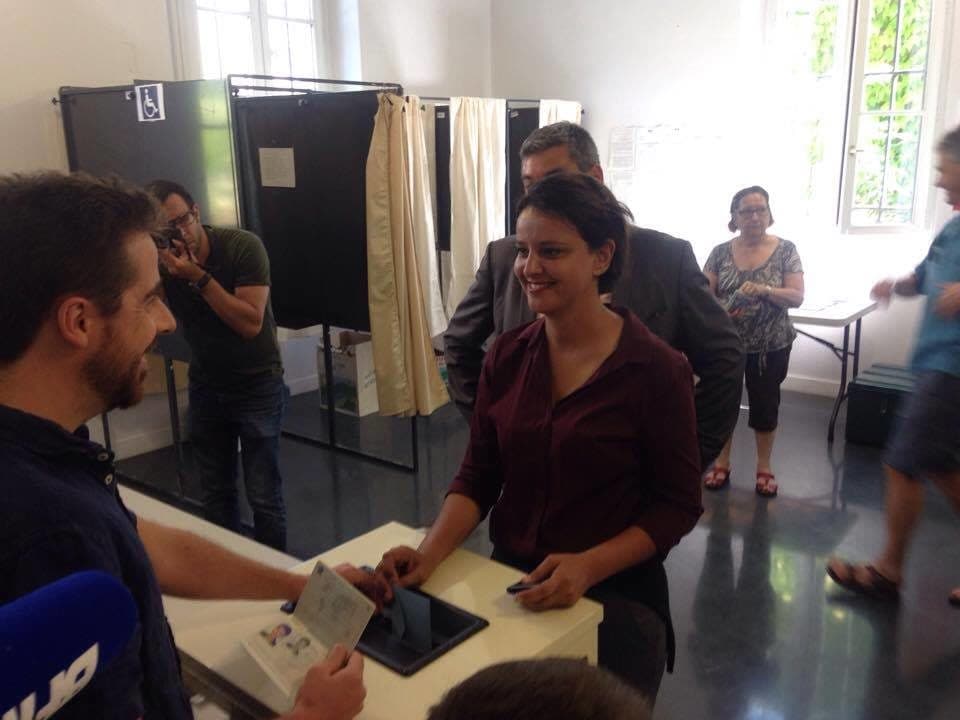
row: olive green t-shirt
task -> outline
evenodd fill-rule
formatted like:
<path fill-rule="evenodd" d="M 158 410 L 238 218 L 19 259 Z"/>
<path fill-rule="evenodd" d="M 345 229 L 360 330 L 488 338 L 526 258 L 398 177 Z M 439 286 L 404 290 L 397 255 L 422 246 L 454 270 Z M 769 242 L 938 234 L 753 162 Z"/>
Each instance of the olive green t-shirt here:
<path fill-rule="evenodd" d="M 202 296 L 185 281 L 166 277 L 163 282 L 168 303 L 193 353 L 189 374 L 191 381 L 227 388 L 240 385 L 254 375 L 265 373 L 283 374 L 271 303 L 268 298 L 260 333 L 253 339 L 244 339 L 219 318 Z M 232 294 L 239 286 L 270 286 L 269 258 L 261 241 L 256 235 L 240 229 L 211 227 L 204 225 L 210 244 L 210 253 L 205 266 L 215 280 Z"/>

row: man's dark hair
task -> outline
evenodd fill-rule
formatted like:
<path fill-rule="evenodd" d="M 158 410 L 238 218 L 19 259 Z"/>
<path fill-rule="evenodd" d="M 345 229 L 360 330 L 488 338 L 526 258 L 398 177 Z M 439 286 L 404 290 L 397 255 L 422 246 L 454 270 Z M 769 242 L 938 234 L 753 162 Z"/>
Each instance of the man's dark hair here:
<path fill-rule="evenodd" d="M 481 670 L 447 692 L 440 703 L 431 708 L 426 720 L 649 720 L 650 712 L 645 699 L 636 691 L 608 672 L 577 659 L 549 658 L 540 660 L 526 660 L 501 663 Z"/>
<path fill-rule="evenodd" d="M 766 202 L 769 219 L 771 224 L 774 222 L 772 211 L 770 208 L 769 195 L 767 191 L 762 187 L 758 185 L 754 185 L 740 190 L 735 193 L 731 201 L 730 208 L 730 219 L 728 223 L 728 229 L 732 232 L 736 232 L 738 227 L 736 220 L 736 214 L 739 208 L 739 205 L 743 198 L 751 194 L 759 194 L 763 196 Z"/>
<path fill-rule="evenodd" d="M 627 232 L 626 217 L 633 218 L 629 210 L 617 200 L 610 190 L 591 176 L 577 173 L 558 173 L 547 176 L 529 188 L 518 204 L 518 217 L 526 209 L 531 208 L 560 219 L 573 226 L 591 249 L 597 250 L 610 240 L 614 241 L 615 252 L 608 269 L 599 279 L 599 293 L 606 293 L 612 291 L 624 267 L 627 251 Z"/>
<path fill-rule="evenodd" d="M 132 284 L 135 271 L 126 254 L 126 242 L 134 232 L 153 232 L 160 224 L 159 207 L 148 193 L 115 179 L 98 179 L 82 174 L 68 175 L 56 172 L 0 176 L 0 349 L 0 367 L 14 362 L 26 352 L 58 300 L 72 294 L 91 299 L 106 316 L 119 310 L 123 293 Z"/>
<path fill-rule="evenodd" d="M 521 159 L 540 153 L 557 146 L 566 146 L 570 157 L 581 172 L 587 172 L 593 167 L 600 164 L 599 156 L 596 144 L 588 132 L 579 125 L 566 121 L 562 121 L 539 128 L 533 131 L 522 144 L 520 151 Z"/>
<path fill-rule="evenodd" d="M 186 203 L 190 209 L 196 204 L 192 196 L 186 188 L 181 184 L 174 181 L 158 179 L 149 183 L 145 189 L 161 203 L 165 202 L 170 195 L 179 195 Z"/>
<path fill-rule="evenodd" d="M 960 163 L 960 125 L 944 135 L 940 140 L 937 146 L 938 151 L 948 156 L 953 162 Z"/>

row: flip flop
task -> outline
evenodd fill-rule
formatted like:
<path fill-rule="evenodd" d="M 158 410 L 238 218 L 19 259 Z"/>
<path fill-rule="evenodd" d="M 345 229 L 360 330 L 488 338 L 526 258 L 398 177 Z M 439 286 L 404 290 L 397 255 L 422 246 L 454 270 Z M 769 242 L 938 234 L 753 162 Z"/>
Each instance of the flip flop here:
<path fill-rule="evenodd" d="M 828 563 L 826 570 L 827 575 L 839 586 L 852 592 L 872 599 L 897 602 L 899 598 L 899 584 L 882 575 L 874 566 L 867 564 L 860 566 L 844 561 L 840 561 L 846 577 L 842 577 L 836 573 L 833 567 Z M 863 582 L 857 577 L 857 570 L 861 566 L 869 575 L 869 582 Z"/>
<path fill-rule="evenodd" d="M 707 473 L 704 479 L 704 488 L 715 491 L 725 488 L 730 482 L 730 468 L 725 468 L 714 466 Z"/>
<path fill-rule="evenodd" d="M 756 475 L 757 480 L 755 490 L 758 495 L 768 498 L 776 497 L 778 493 L 778 488 L 774 474 L 766 472 L 757 472 Z"/>

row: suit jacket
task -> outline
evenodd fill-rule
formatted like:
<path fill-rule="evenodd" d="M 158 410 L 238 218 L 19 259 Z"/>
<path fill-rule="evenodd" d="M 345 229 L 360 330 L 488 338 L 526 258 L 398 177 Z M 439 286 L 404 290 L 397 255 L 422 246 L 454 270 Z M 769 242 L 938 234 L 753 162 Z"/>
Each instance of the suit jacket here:
<path fill-rule="evenodd" d="M 740 340 L 731 320 L 710 291 L 689 243 L 657 231 L 630 226 L 628 235 L 629 247 L 627 263 L 613 294 L 615 304 L 628 307 L 659 337 L 686 355 L 699 379 L 695 397 L 701 458 L 704 469 L 719 453 L 737 422 L 742 389 L 744 357 Z M 477 271 L 476 278 L 455 313 L 443 338 L 451 394 L 460 411 L 469 418 L 472 411 L 487 340 L 536 318 L 527 305 L 521 285 L 514 274 L 515 238 L 511 236 L 490 243 Z"/>

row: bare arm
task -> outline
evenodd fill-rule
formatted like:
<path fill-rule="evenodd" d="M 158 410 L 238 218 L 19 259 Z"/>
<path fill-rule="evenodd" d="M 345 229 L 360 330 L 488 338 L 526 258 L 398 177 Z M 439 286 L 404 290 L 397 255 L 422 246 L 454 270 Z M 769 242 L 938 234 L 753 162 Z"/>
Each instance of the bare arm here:
<path fill-rule="evenodd" d="M 434 571 L 470 534 L 480 521 L 481 513 L 479 506 L 470 497 L 452 492 L 446 497 L 438 517 L 417 550 L 402 546 L 394 548 L 385 553 L 376 571 L 391 585 L 397 584 L 404 587 L 420 585 L 428 579 Z"/>
<path fill-rule="evenodd" d="M 201 295 L 211 308 L 224 323 L 244 339 L 253 339 L 261 332 L 269 291 L 269 285 L 250 285 L 236 287 L 234 294 L 228 291 L 212 276 L 201 290 Z M 192 283 L 198 283 L 208 272 L 200 265 L 182 242 L 174 241 L 174 250 L 160 250 L 160 259 L 170 276 Z"/>
<path fill-rule="evenodd" d="M 898 279 L 894 281 L 892 289 L 895 294 L 904 297 L 911 297 L 916 296 L 919 292 L 918 278 L 914 272 L 909 275 Z"/>
<path fill-rule="evenodd" d="M 799 307 L 802 305 L 804 297 L 804 284 L 803 273 L 784 273 L 784 283 L 783 287 L 766 286 L 763 295 L 768 301 L 781 307 L 792 308 Z"/>
<path fill-rule="evenodd" d="M 261 285 L 236 287 L 234 295 L 230 293 L 212 277 L 200 293 L 221 320 L 244 339 L 253 339 L 261 332 L 270 287 Z"/>
<path fill-rule="evenodd" d="M 480 507 L 469 497 L 459 494 L 451 494 L 446 497 L 438 517 L 418 549 L 434 567 L 438 565 L 465 540 L 476 527 L 481 519 Z"/>
<path fill-rule="evenodd" d="M 284 571 L 249 559 L 192 533 L 162 525 L 138 517 L 138 532 L 148 554 L 163 593 L 181 597 L 209 599 L 280 599 L 297 600 L 306 584 L 307 576 Z"/>

